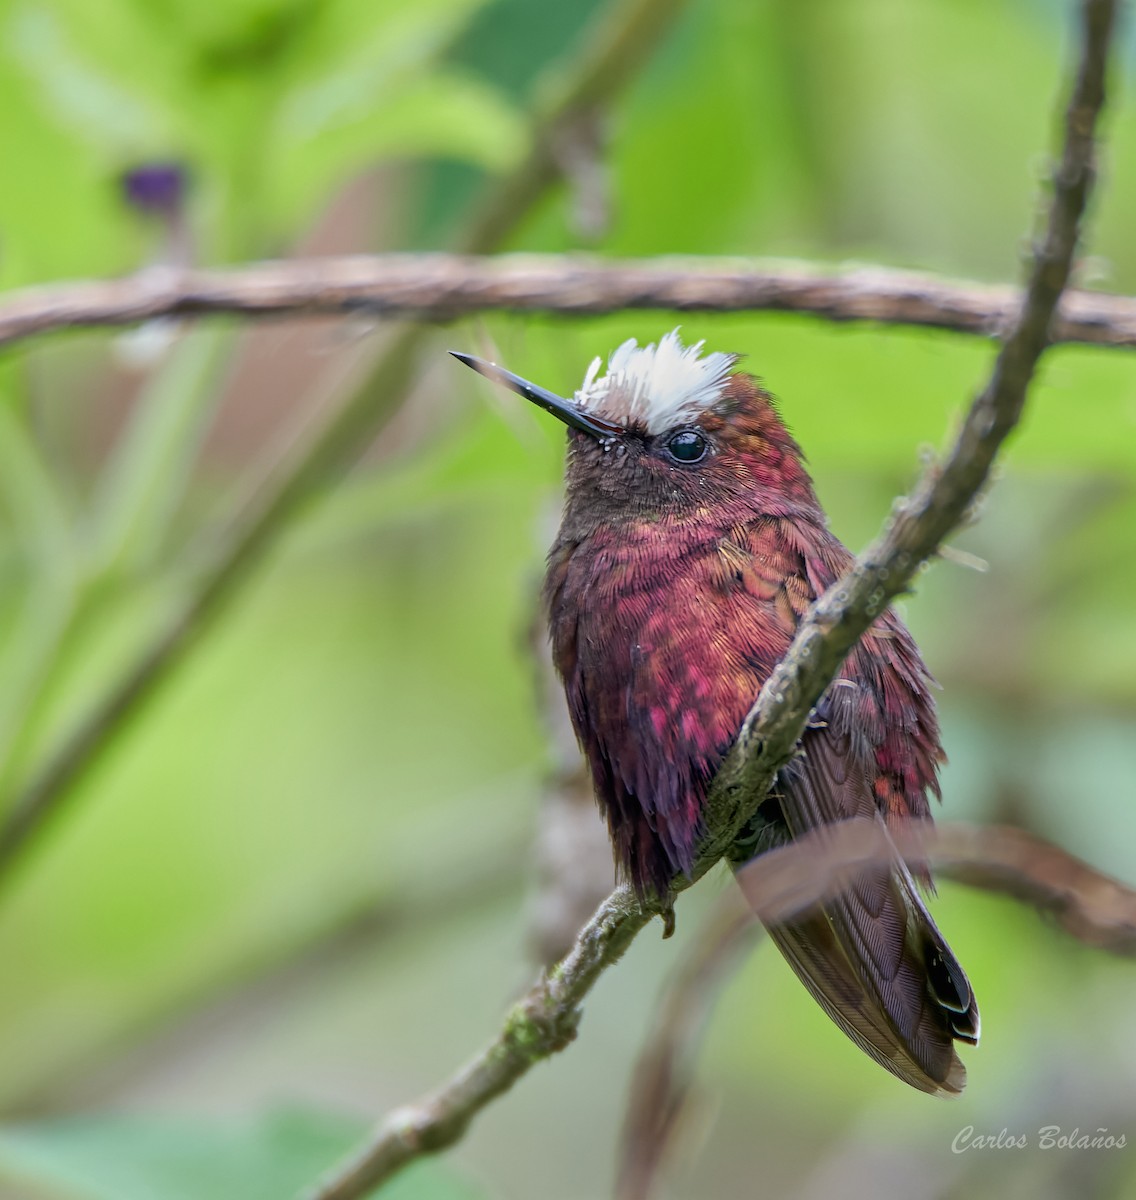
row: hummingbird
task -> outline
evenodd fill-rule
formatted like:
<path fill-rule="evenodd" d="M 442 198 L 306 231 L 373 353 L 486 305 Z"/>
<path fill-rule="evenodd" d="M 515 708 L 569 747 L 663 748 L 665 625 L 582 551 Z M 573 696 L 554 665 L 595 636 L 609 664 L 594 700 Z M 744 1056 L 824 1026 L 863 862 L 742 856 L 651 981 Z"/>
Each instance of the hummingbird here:
<path fill-rule="evenodd" d="M 572 398 L 562 397 L 489 362 L 455 352 L 458 360 L 551 413 L 569 428 L 562 524 L 549 554 L 544 591 L 553 658 L 608 827 L 618 870 L 642 899 L 664 900 L 673 881 L 692 870 L 703 834 L 703 809 L 712 781 L 766 679 L 786 652 L 809 605 L 852 564 L 852 555 L 829 530 L 800 450 L 759 379 L 737 369 L 741 356 L 683 345 L 677 329 L 644 347 L 628 339 L 604 361 L 596 357 Z M 838 896 L 767 932 L 815 1000 L 856 1045 L 894 1075 L 927 1094 L 958 1095 L 966 1075 L 954 1043 L 978 1043 L 979 1015 L 971 984 L 929 912 L 920 889 L 934 890 L 925 872 L 916 879 L 897 853 L 893 862 L 861 877 Z M 890 607 L 875 620 L 818 703 L 792 762 L 782 769 L 730 854 L 735 867 L 808 833 L 847 819 L 869 817 L 886 827 L 931 819 L 928 795 L 940 796 L 938 766 L 945 761 L 927 668 L 908 630 Z"/>

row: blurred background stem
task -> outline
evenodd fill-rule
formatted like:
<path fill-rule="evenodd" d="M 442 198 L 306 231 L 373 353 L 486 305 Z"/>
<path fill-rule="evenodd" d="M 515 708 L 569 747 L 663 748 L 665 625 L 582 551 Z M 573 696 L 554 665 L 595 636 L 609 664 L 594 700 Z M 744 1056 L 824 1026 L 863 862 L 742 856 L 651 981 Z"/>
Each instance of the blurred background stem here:
<path fill-rule="evenodd" d="M 26 762 L 57 685 L 69 677 L 75 653 L 97 623 L 99 611 L 125 579 L 154 571 L 189 483 L 204 430 L 221 395 L 221 374 L 236 345 L 236 332 L 221 326 L 189 331 L 177 343 L 138 398 L 131 419 L 103 472 L 82 529 L 74 532 L 58 504 L 42 503 L 40 515 L 55 513 L 45 546 L 44 594 L 29 603 L 28 667 L 7 676 L 14 684 L 5 694 L 11 716 L 0 725 L 0 797 L 10 797 L 27 770 Z M 46 495 L 47 482 L 28 494 L 35 503 Z M 17 430 L 9 429 L 14 447 L 19 445 Z"/>

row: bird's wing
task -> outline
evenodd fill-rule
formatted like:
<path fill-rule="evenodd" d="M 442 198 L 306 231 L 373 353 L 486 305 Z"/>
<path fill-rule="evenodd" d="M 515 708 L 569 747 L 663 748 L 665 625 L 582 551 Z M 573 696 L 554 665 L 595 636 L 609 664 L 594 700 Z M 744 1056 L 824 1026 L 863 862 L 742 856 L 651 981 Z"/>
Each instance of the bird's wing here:
<path fill-rule="evenodd" d="M 858 881 L 802 919 L 771 930 L 771 934 L 812 994 L 858 1045 L 889 1070 L 923 1091 L 954 1093 L 961 1091 L 966 1073 L 953 1047 L 954 1040 L 977 1041 L 979 1017 L 968 980 L 924 905 L 909 872 L 897 857 L 893 863 L 865 873 Z M 781 781 L 781 808 L 787 830 L 794 837 L 847 818 L 869 816 L 881 821 L 866 768 L 845 738 L 827 728 L 811 729 L 802 741 L 802 753 Z"/>
<path fill-rule="evenodd" d="M 854 885 L 796 921 L 770 929 L 771 935 L 813 996 L 852 1040 L 890 1071 L 921 1090 L 952 1094 L 962 1090 L 966 1073 L 953 1047 L 954 1040 L 977 1041 L 978 1012 L 968 980 L 926 909 L 912 876 L 897 855 L 893 863 L 866 874 Z M 941 755 L 926 673 L 908 633 L 891 612 L 857 649 L 818 706 L 815 719 L 802 740 L 800 755 L 779 775 L 774 825 L 781 825 L 783 841 L 850 819 L 867 817 L 886 825 L 904 817 L 927 817 L 926 791 L 934 786 L 934 767 Z M 774 538 L 781 547 L 797 542 L 798 568 L 786 577 L 780 609 L 791 608 L 797 620 L 813 598 L 837 576 L 849 555 L 825 530 L 802 537 L 798 525 L 783 521 Z M 767 527 L 757 531 L 751 546 L 760 554 L 772 539 Z"/>

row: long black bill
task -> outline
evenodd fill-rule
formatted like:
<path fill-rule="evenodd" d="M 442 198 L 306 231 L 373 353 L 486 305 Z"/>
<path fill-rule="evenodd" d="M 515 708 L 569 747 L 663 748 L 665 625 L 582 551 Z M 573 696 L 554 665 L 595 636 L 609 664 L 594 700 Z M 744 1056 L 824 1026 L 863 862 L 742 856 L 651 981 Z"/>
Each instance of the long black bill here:
<path fill-rule="evenodd" d="M 574 403 L 527 381 L 520 377 L 496 365 L 473 356 L 451 351 L 453 357 L 488 379 L 506 387 L 550 413 L 567 425 L 601 439 L 619 435 L 625 432 L 623 427 L 606 421 L 593 414 L 586 413 Z"/>

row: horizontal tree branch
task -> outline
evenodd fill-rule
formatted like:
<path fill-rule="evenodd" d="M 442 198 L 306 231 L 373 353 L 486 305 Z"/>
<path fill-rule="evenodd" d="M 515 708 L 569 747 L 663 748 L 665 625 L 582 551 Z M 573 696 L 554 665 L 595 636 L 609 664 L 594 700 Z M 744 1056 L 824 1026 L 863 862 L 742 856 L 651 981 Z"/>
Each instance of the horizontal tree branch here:
<path fill-rule="evenodd" d="M 982 828 L 970 825 L 954 824 L 941 827 L 935 840 L 933 859 L 938 875 L 966 885 L 1011 897 L 1051 917 L 1062 930 L 1082 943 L 1118 955 L 1136 957 L 1136 890 L 1095 870 L 1066 851 L 1026 831 L 1009 827 Z"/>
<path fill-rule="evenodd" d="M 999 448 L 1019 418 L 1036 365 L 1048 342 L 1057 304 L 1068 280 L 1094 171 L 1094 131 L 1104 100 L 1105 75 L 1117 0 L 1081 0 L 1082 41 L 1077 74 L 1065 116 L 1062 156 L 1055 174 L 1046 232 L 1035 254 L 1024 299 L 996 361 L 990 381 L 976 399 L 947 461 L 927 470 L 911 498 L 898 502 L 883 535 L 807 613 L 785 658 L 766 683 L 711 788 L 705 812 L 707 837 L 690 879 L 679 880 L 676 891 L 692 884 L 730 850 L 748 819 L 768 793 L 778 770 L 791 758 L 811 712 L 850 649 L 962 518 L 983 484 Z M 566 1045 L 576 1033 L 580 1004 L 601 972 L 619 958 L 650 916 L 622 886 L 601 905 L 564 961 L 539 981 L 510 1016 L 498 1037 L 455 1077 L 422 1102 L 389 1116 L 357 1155 L 315 1191 L 315 1200 L 356 1200 L 419 1155 L 454 1143 L 481 1109 L 520 1078 L 533 1064 Z M 810 870 L 800 861 L 784 875 L 799 895 Z M 778 854 L 814 852 L 816 839 L 806 847 L 790 847 Z M 873 833 L 883 828 L 876 822 L 867 822 Z"/>
<path fill-rule="evenodd" d="M 842 892 L 868 868 L 884 864 L 898 851 L 910 865 L 933 867 L 937 875 L 978 889 L 1009 896 L 1053 918 L 1064 931 L 1085 944 L 1121 956 L 1136 957 L 1136 889 L 1107 876 L 1061 848 L 1025 830 L 1008 826 L 981 827 L 957 822 L 939 825 L 911 822 L 904 830 L 888 830 L 879 822 L 855 818 L 763 855 L 737 871 L 737 877 L 752 913 L 767 924 L 783 923 L 816 903 Z"/>
<path fill-rule="evenodd" d="M 442 320 L 489 310 L 534 311 L 580 316 L 636 309 L 718 312 L 769 311 L 805 313 L 840 322 L 861 321 L 936 328 L 990 337 L 1004 333 L 1017 310 L 1016 288 L 964 282 L 880 267 L 827 271 L 801 263 L 709 258 L 602 260 L 573 256 L 506 255 L 494 257 L 427 253 L 265 262 L 232 269 L 200 270 L 154 267 L 124 279 L 43 286 L 13 293 L 0 304 L 0 346 L 65 328 L 129 324 L 153 318 L 228 314 L 246 317 L 365 314 L 372 317 Z M 1050 340 L 1122 348 L 1136 347 L 1136 298 L 1077 290 L 1066 295 Z"/>

